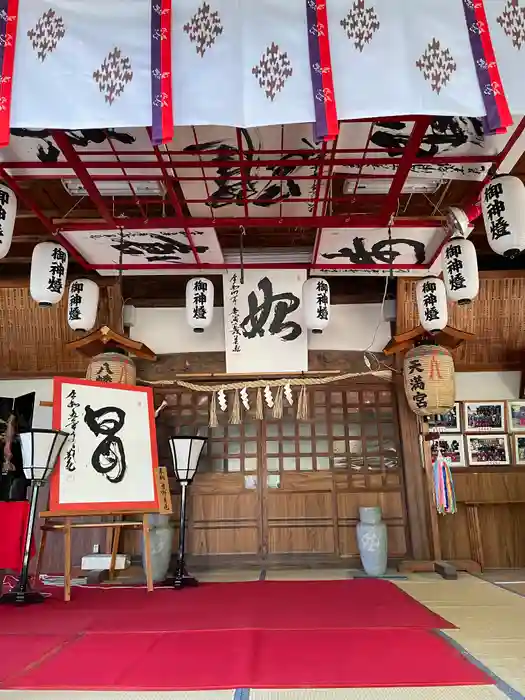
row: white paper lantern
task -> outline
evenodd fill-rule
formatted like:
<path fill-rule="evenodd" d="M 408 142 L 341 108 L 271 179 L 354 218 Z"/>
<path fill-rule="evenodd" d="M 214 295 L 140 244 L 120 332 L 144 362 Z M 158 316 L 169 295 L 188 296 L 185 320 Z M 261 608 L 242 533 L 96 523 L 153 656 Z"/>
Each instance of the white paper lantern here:
<path fill-rule="evenodd" d="M 448 299 L 461 305 L 470 303 L 477 295 L 479 291 L 479 278 L 477 256 L 474 243 L 459 236 L 450 240 L 443 248 L 442 257 L 443 277 Z"/>
<path fill-rule="evenodd" d="M 434 334 L 445 328 L 448 322 L 448 313 L 446 293 L 444 283 L 440 278 L 434 277 L 427 277 L 419 280 L 416 285 L 416 295 L 418 312 L 421 326 L 429 333 Z"/>
<path fill-rule="evenodd" d="M 311 277 L 304 283 L 302 293 L 302 299 L 305 327 L 313 333 L 321 333 L 328 325 L 330 318 L 330 287 L 328 283 L 324 278 L 316 277 Z"/>
<path fill-rule="evenodd" d="M 4 184 L 0 184 L 0 258 L 4 258 L 9 252 L 12 242 L 13 234 L 17 211 L 17 199 L 14 193 Z"/>
<path fill-rule="evenodd" d="M 511 258 L 516 256 L 525 249 L 525 186 L 521 180 L 514 176 L 502 176 L 494 179 L 483 188 L 481 195 L 481 206 L 489 246 L 498 254 Z"/>
<path fill-rule="evenodd" d="M 72 282 L 69 287 L 68 300 L 68 323 L 71 328 L 76 331 L 89 331 L 95 326 L 98 308 L 99 298 L 99 287 L 93 280 L 85 279 L 79 279 Z"/>
<path fill-rule="evenodd" d="M 30 279 L 30 296 L 43 307 L 48 307 L 59 302 L 64 294 L 68 264 L 68 253 L 61 245 L 50 242 L 44 242 L 36 245 L 33 251 L 32 257 Z"/>
<path fill-rule="evenodd" d="M 201 333 L 210 326 L 213 318 L 214 300 L 214 285 L 209 279 L 203 278 L 193 278 L 186 284 L 186 316 L 188 324 L 193 328 L 194 332 Z"/>

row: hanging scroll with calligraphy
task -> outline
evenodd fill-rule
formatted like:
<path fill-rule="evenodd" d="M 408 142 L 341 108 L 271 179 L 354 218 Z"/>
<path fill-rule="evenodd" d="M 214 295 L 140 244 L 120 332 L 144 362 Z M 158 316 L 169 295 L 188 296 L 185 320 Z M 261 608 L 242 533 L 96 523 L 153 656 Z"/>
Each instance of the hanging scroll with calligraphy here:
<path fill-rule="evenodd" d="M 138 511 L 159 508 L 159 498 L 156 472 L 158 465 L 152 389 L 143 387 L 123 387 L 84 380 L 60 378 L 54 379 L 53 412 L 53 427 L 67 432 L 69 436 L 58 464 L 52 475 L 50 495 L 50 511 L 98 511 L 102 510 L 117 511 L 133 510 Z"/>
<path fill-rule="evenodd" d="M 224 302 L 225 324 L 226 364 L 228 373 L 278 373 L 306 371 L 308 367 L 307 334 L 302 324 L 301 295 L 306 276 L 305 271 L 283 270 L 245 270 L 243 283 L 239 271 L 233 270 L 224 273 Z"/>

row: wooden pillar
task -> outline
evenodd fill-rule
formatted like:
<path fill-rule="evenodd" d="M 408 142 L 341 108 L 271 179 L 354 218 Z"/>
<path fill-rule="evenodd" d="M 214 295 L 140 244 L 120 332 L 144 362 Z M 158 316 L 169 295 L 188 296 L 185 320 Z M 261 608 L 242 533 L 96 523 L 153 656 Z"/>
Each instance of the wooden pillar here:
<path fill-rule="evenodd" d="M 394 381 L 398 413 L 402 456 L 403 462 L 408 527 L 409 531 L 410 555 L 414 560 L 427 560 L 432 557 L 431 546 L 428 529 L 429 497 L 424 470 L 421 460 L 421 453 L 418 422 L 417 418 L 408 405 L 405 394 L 402 375 L 396 375 Z"/>

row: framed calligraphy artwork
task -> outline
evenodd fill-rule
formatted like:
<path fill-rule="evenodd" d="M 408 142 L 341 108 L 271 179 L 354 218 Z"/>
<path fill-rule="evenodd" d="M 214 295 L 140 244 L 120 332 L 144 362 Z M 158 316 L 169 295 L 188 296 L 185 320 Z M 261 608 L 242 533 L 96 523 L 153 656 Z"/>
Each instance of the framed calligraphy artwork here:
<path fill-rule="evenodd" d="M 306 271 L 282 270 L 245 270 L 243 283 L 238 270 L 224 272 L 224 303 L 225 325 L 226 365 L 228 373 L 273 373 L 306 371 L 308 366 L 307 333 L 302 324 L 302 288 L 306 278 Z"/>
<path fill-rule="evenodd" d="M 57 377 L 54 381 L 53 404 L 53 427 L 68 432 L 69 436 L 58 464 L 52 475 L 50 493 L 50 510 L 57 512 L 77 511 L 86 512 L 107 510 L 111 512 L 152 510 L 160 508 L 157 475 L 158 465 L 152 389 L 119 385 L 102 385 L 98 382 Z"/>
<path fill-rule="evenodd" d="M 145 267 L 141 270 L 133 269 L 123 274 L 152 274 L 147 270 L 147 266 L 173 265 L 175 272 L 177 263 L 193 264 L 197 261 L 208 264 L 223 263 L 222 251 L 214 228 L 190 229 L 190 238 L 183 229 L 165 229 L 152 229 L 124 230 L 122 239 L 119 231 L 94 230 L 90 231 L 66 231 L 62 233 L 85 259 L 94 266 L 101 265 L 118 266 L 121 254 L 123 265 L 140 265 Z M 115 269 L 102 269 L 97 270 L 102 275 L 115 275 Z"/>

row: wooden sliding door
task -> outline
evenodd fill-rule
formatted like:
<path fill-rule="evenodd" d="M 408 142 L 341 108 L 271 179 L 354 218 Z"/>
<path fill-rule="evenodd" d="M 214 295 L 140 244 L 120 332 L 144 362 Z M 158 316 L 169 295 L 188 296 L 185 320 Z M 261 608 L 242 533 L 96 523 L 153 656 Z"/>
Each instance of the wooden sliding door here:
<path fill-rule="evenodd" d="M 210 438 L 191 492 L 189 548 L 193 557 L 219 560 L 224 558 L 258 562 L 316 560 L 325 562 L 358 555 L 356 532 L 359 506 L 380 505 L 389 528 L 389 555 L 401 558 L 406 552 L 405 516 L 402 471 L 399 458 L 398 429 L 392 393 L 388 385 L 366 386 L 354 384 L 311 389 L 309 393 L 310 410 L 308 421 L 297 421 L 296 406 L 285 406 L 282 419 L 274 419 L 268 409 L 264 421 L 256 420 L 252 411 L 244 415 L 242 425 L 229 425 L 226 414 L 219 414 L 220 426 L 208 429 L 208 396 L 181 392 L 170 395 L 170 410 L 163 415 L 171 429 L 194 431 L 198 429 Z"/>

